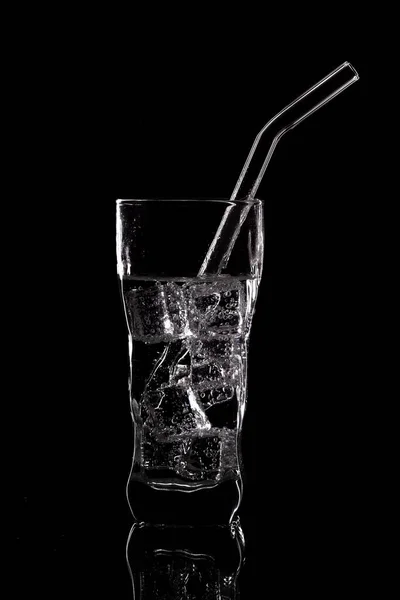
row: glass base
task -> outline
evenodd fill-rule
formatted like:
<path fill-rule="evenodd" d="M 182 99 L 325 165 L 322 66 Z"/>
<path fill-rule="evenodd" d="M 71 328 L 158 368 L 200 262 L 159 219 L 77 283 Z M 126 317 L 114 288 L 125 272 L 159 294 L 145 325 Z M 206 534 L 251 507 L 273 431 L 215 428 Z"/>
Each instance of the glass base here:
<path fill-rule="evenodd" d="M 129 505 L 134 518 L 139 522 L 164 525 L 194 526 L 219 525 L 228 525 L 234 521 L 241 500 L 242 488 L 240 479 L 230 479 L 212 487 L 183 491 L 174 489 L 166 490 L 158 489 L 131 477 L 127 487 L 127 493 Z"/>

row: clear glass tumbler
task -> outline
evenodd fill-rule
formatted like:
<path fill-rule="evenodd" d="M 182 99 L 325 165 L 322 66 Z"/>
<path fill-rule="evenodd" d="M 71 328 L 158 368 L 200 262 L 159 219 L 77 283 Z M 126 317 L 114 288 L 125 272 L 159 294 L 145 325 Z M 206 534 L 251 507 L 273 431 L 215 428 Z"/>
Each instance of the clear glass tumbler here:
<path fill-rule="evenodd" d="M 247 356 L 249 336 L 262 270 L 264 229 L 262 201 L 198 200 L 137 200 L 117 200 L 117 264 L 128 331 L 130 368 L 129 387 L 131 412 L 134 429 L 134 446 L 132 467 L 127 487 L 128 500 L 134 517 L 140 522 L 175 525 L 228 525 L 235 519 L 242 497 L 241 432 L 247 398 Z M 246 214 L 223 272 L 207 272 L 197 275 L 227 207 L 240 218 L 246 203 Z"/>

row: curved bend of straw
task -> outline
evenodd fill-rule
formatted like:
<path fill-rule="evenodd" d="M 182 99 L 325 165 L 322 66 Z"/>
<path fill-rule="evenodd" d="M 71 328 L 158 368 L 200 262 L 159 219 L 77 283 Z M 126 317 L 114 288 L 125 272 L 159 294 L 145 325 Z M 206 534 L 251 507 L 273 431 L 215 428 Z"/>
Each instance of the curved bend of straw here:
<path fill-rule="evenodd" d="M 279 141 L 285 133 L 292 129 L 359 79 L 358 73 L 350 63 L 345 62 L 287 106 L 269 121 L 257 135 L 232 194 L 230 200 L 243 199 L 250 201 L 239 209 L 239 215 L 233 210 L 233 204 L 227 207 L 200 269 L 198 275 L 200 276 L 206 273 L 220 273 L 227 263 L 241 227 L 250 209 L 251 201 L 255 196 L 273 153 Z M 263 158 L 263 152 L 265 158 L 255 179 L 252 179 L 249 167 L 258 158 Z M 266 152 L 260 149 L 260 141 L 267 142 L 272 139 Z M 266 131 L 269 135 L 265 136 Z"/>

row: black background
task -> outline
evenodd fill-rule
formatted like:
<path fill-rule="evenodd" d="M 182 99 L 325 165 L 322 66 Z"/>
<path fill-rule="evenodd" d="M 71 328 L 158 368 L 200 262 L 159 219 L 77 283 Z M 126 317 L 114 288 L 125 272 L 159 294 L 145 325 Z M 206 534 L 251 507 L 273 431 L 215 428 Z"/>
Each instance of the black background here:
<path fill-rule="evenodd" d="M 249 364 L 249 397 L 244 429 L 245 491 L 241 515 L 247 547 L 241 583 L 242 598 L 253 598 L 251 584 L 270 592 L 338 590 L 349 573 L 365 576 L 360 555 L 368 544 L 364 501 L 368 493 L 364 419 L 371 409 L 361 391 L 374 383 L 364 363 L 374 333 L 367 327 L 375 240 L 368 230 L 374 207 L 366 200 L 370 185 L 366 122 L 373 67 L 360 46 L 356 52 L 341 48 L 328 54 L 314 52 L 311 58 L 265 56 L 261 45 L 244 52 L 225 47 L 207 55 L 201 48 L 187 56 L 182 47 L 167 55 L 160 49 L 153 60 L 142 48 L 126 66 L 102 53 L 90 52 L 71 66 L 68 54 L 47 61 L 30 78 L 31 97 L 18 123 L 18 153 L 24 165 L 22 202 L 17 203 L 13 214 L 14 264 L 19 264 L 16 300 L 24 352 L 16 379 L 22 448 L 16 485 L 18 513 L 15 523 L 15 542 L 26 566 L 39 557 L 35 574 L 42 592 L 57 598 L 67 589 L 83 597 L 132 598 L 131 585 L 125 561 L 125 544 L 132 521 L 124 493 L 132 456 L 132 433 L 127 390 L 127 339 L 116 274 L 115 243 L 115 199 L 122 197 L 229 197 L 256 133 L 275 113 L 347 59 L 359 72 L 361 80 L 287 135 L 279 144 L 257 195 L 265 201 L 266 244 L 264 270 L 251 337 Z M 14 353 L 21 353 L 17 335 Z"/>

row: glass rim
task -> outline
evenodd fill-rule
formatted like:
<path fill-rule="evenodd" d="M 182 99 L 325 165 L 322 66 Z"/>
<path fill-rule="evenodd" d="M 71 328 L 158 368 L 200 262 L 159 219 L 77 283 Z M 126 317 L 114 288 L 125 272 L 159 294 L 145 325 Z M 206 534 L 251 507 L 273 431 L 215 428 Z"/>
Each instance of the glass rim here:
<path fill-rule="evenodd" d="M 130 198 L 122 199 L 118 198 L 116 201 L 117 205 L 146 203 L 153 202 L 183 202 L 181 203 L 189 202 L 212 203 L 220 203 L 232 205 L 238 204 L 253 205 L 259 205 L 263 201 L 257 198 L 249 200 L 250 199 L 237 199 L 233 200 L 229 198 Z"/>

